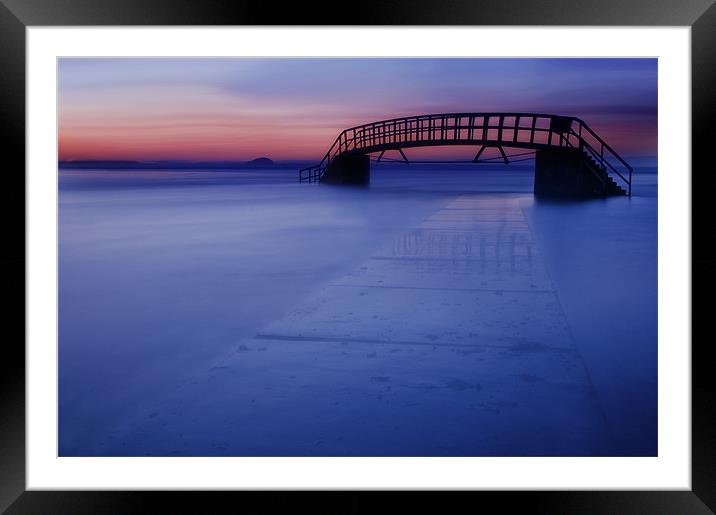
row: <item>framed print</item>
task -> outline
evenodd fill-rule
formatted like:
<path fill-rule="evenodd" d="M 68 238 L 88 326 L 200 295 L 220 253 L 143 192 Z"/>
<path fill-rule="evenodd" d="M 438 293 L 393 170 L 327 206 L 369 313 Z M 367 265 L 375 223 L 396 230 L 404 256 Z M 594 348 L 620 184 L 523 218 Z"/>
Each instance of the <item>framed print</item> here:
<path fill-rule="evenodd" d="M 7 276 L 26 303 L 12 302 L 8 325 L 23 329 L 6 346 L 14 351 L 5 368 L 2 505 L 9 513 L 50 512 L 152 511 L 173 501 L 189 512 L 226 502 L 262 505 L 273 490 L 350 490 L 322 498 L 286 494 L 286 502 L 329 503 L 346 511 L 371 509 L 384 501 L 373 490 L 467 490 L 481 502 L 548 513 L 708 513 L 715 508 L 709 345 L 692 330 L 693 293 L 710 288 L 713 259 L 692 230 L 711 218 L 694 201 L 709 190 L 706 158 L 712 135 L 715 7 L 709 1 L 672 4 L 544 3 L 538 11 L 512 2 L 460 2 L 441 8 L 421 3 L 361 9 L 348 21 L 309 6 L 281 11 L 245 4 L 201 6 L 188 2 L 62 4 L 4 1 L 2 13 L 3 111 L 7 122 L 8 192 L 25 191 L 25 204 L 6 202 L 8 221 L 24 208 L 26 224 L 10 224 L 6 267 L 25 268 Z M 420 501 L 444 509 L 448 499 Z"/>

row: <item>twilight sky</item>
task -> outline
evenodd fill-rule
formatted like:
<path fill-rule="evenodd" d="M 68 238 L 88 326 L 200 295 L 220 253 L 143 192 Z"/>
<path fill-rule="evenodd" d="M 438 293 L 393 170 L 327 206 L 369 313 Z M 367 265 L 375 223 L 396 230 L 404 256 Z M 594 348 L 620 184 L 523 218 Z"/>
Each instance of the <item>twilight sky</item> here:
<path fill-rule="evenodd" d="M 242 160 L 265 156 L 278 160 L 320 158 L 343 128 L 397 116 L 446 112 L 525 111 L 579 116 L 595 129 L 618 152 L 626 156 L 655 156 L 657 152 L 657 59 L 498 59 L 404 58 L 328 59 L 314 58 L 211 58 L 191 59 L 147 58 L 99 59 L 67 58 L 59 60 L 59 159 L 133 159 Z M 424 150 L 421 154 L 444 158 L 475 154 L 473 148 L 452 148 Z"/>

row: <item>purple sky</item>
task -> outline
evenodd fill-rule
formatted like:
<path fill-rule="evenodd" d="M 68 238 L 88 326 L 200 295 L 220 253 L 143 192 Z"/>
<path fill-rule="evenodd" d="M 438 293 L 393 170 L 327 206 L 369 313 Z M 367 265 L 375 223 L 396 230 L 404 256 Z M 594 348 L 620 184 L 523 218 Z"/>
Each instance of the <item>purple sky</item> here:
<path fill-rule="evenodd" d="M 398 116 L 446 112 L 525 111 L 580 116 L 624 156 L 655 156 L 657 152 L 657 59 L 507 59 L 393 58 L 345 59 L 293 58 L 176 59 L 172 58 L 86 59 L 70 58 L 59 61 L 59 159 L 180 159 L 201 160 L 250 159 L 264 155 L 276 160 L 318 158 L 325 152 L 340 131 L 346 127 Z M 475 153 L 473 148 L 452 148 L 427 149 L 427 153 L 443 159 L 462 152 Z"/>

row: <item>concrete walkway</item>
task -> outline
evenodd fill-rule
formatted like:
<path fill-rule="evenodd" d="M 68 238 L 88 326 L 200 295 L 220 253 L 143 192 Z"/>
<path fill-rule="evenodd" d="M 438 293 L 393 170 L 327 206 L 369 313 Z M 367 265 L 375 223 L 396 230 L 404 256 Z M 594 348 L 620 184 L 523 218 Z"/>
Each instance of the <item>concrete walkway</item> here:
<path fill-rule="evenodd" d="M 509 195 L 464 195 L 456 198 L 342 278 L 329 285 L 248 341 L 237 342 L 231 355 L 191 381 L 149 413 L 142 424 L 107 442 L 104 454 L 124 454 L 123 449 L 144 449 L 152 455 L 415 456 L 581 456 L 610 454 L 610 434 L 581 357 L 572 338 L 560 303 L 520 206 L 520 198 Z M 160 438 L 171 431 L 172 438 Z"/>

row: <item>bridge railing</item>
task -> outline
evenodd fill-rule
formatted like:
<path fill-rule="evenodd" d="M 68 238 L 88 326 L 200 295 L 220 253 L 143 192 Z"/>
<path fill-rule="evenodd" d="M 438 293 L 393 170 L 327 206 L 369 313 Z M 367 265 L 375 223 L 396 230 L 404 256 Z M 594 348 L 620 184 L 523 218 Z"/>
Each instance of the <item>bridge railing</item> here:
<path fill-rule="evenodd" d="M 299 171 L 299 182 L 308 181 L 309 183 L 319 181 L 323 173 L 332 160 L 339 155 L 346 152 L 341 151 L 346 140 L 346 129 L 342 132 L 341 132 L 320 162 L 316 165 L 304 168 Z"/>
<path fill-rule="evenodd" d="M 578 148 L 590 156 L 603 170 L 612 172 L 624 182 L 631 193 L 632 168 L 584 122 L 577 118 L 535 113 L 452 113 L 414 116 L 384 120 L 349 128 L 341 132 L 318 165 L 300 170 L 299 180 L 318 181 L 331 161 L 340 155 L 352 153 L 365 153 L 405 147 L 436 145 L 483 145 L 520 147 L 537 149 L 564 146 Z"/>
<path fill-rule="evenodd" d="M 570 130 L 570 136 L 576 138 L 576 145 L 572 142 L 573 145 L 578 147 L 594 159 L 594 161 L 606 171 L 613 173 L 619 177 L 628 188 L 628 194 L 631 195 L 631 186 L 633 173 L 633 169 L 619 154 L 591 129 L 588 125 L 578 118 L 574 118 L 574 122 Z"/>

